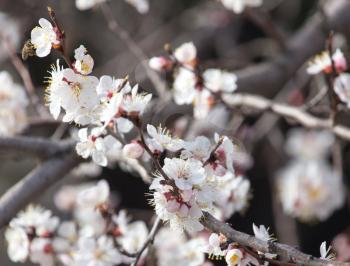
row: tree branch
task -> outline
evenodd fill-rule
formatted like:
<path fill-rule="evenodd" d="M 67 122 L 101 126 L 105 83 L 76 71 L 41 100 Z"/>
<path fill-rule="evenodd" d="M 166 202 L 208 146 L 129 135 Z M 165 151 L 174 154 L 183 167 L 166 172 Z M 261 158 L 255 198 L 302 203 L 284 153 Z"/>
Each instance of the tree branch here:
<path fill-rule="evenodd" d="M 22 136 L 16 136 L 14 137 L 0 137 L 0 153 L 13 152 L 17 154 L 28 154 L 36 156 L 40 158 L 45 158 L 67 151 L 73 147 L 75 143 L 73 140 L 55 141 L 42 138 L 38 138 Z"/>
<path fill-rule="evenodd" d="M 236 242 L 241 245 L 266 253 L 270 253 L 277 254 L 280 261 L 297 263 L 295 264 L 300 265 L 317 266 L 330 265 L 348 265 L 348 263 L 343 263 L 331 261 L 323 260 L 301 252 L 293 247 L 283 244 L 275 242 L 269 242 L 263 241 L 255 237 L 242 232 L 237 231 L 229 226 L 229 225 L 218 220 L 208 213 L 204 211 L 204 213 L 201 223 L 202 221 L 203 226 L 216 233 L 220 233 L 226 236 L 230 240 Z"/>
<path fill-rule="evenodd" d="M 270 111 L 285 118 L 289 118 L 293 119 L 305 127 L 313 129 L 326 129 L 332 132 L 339 137 L 350 141 L 350 128 L 340 125 L 333 125 L 332 119 L 324 119 L 316 117 L 308 113 L 303 111 L 303 109 L 285 104 L 272 102 L 273 101 L 260 96 L 251 95 L 247 94 L 242 94 L 236 93 L 229 95 L 223 95 L 223 100 L 228 106 L 232 108 L 237 107 L 249 107 L 261 111 Z"/>
<path fill-rule="evenodd" d="M 0 228 L 4 227 L 11 219 L 35 197 L 42 194 L 42 192 L 59 180 L 63 178 L 69 171 L 79 164 L 80 160 L 74 150 L 73 152 L 59 156 L 54 157 L 48 160 L 34 169 L 25 177 L 8 190 L 0 199 Z"/>
<path fill-rule="evenodd" d="M 324 45 L 328 37 L 328 33 L 332 30 L 342 33 L 349 34 L 350 15 L 349 17 L 350 7 L 350 1 L 344 0 L 334 0 L 328 2 L 324 10 L 325 17 L 320 11 L 307 20 L 299 31 L 287 41 L 286 51 L 276 57 L 273 61 L 256 65 L 237 71 L 239 91 L 243 92 L 258 93 L 270 97 L 274 95 L 295 73 L 309 58 L 324 49 Z"/>

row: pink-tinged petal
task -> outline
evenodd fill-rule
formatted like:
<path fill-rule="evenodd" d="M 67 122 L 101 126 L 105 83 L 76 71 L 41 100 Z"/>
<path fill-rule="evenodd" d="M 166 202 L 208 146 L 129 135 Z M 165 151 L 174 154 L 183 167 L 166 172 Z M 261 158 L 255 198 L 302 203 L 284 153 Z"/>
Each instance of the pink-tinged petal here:
<path fill-rule="evenodd" d="M 39 19 L 39 25 L 44 29 L 53 29 L 52 25 L 47 19 L 43 18 Z"/>

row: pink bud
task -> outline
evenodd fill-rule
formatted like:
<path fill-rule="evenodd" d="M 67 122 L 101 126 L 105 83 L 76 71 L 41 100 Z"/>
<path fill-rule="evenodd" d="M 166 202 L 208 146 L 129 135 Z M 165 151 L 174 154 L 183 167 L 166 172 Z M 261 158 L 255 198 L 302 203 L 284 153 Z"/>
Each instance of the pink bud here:
<path fill-rule="evenodd" d="M 171 62 L 167 59 L 164 57 L 154 57 L 149 60 L 149 64 L 150 68 L 155 69 L 153 70 L 159 71 L 159 72 L 164 70 L 168 68 L 171 64 Z"/>
<path fill-rule="evenodd" d="M 124 155 L 130 158 L 136 159 L 142 156 L 144 149 L 140 144 L 136 142 L 133 142 L 128 144 L 123 147 L 123 151 Z"/>

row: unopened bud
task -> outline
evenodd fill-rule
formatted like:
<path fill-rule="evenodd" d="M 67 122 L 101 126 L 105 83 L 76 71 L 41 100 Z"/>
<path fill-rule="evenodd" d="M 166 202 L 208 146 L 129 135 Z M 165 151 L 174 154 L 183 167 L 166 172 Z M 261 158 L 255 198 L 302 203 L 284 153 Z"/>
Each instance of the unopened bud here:
<path fill-rule="evenodd" d="M 144 148 L 137 142 L 133 142 L 124 146 L 123 151 L 124 155 L 130 158 L 137 159 L 141 157 L 144 151 Z"/>

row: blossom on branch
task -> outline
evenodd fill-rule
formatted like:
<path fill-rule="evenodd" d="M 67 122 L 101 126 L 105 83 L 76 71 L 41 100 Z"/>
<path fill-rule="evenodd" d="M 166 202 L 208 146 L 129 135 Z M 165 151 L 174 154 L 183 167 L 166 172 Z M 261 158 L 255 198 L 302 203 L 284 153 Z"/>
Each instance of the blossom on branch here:
<path fill-rule="evenodd" d="M 44 57 L 50 54 L 51 50 L 51 48 L 59 48 L 62 40 L 61 41 L 62 36 L 59 35 L 59 32 L 57 28 L 52 26 L 52 25 L 47 19 L 43 18 L 42 18 L 38 21 L 40 26 L 35 27 L 31 32 L 31 42 L 34 46 L 36 53 L 37 57 Z"/>
<path fill-rule="evenodd" d="M 262 5 L 263 4 L 263 0 L 219 0 L 227 9 L 231 10 L 235 13 L 239 14 L 243 12 L 245 8 L 250 7 L 257 7 Z"/>

